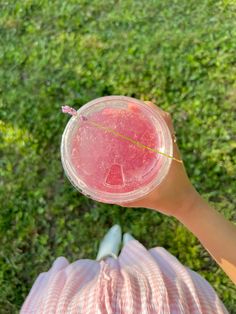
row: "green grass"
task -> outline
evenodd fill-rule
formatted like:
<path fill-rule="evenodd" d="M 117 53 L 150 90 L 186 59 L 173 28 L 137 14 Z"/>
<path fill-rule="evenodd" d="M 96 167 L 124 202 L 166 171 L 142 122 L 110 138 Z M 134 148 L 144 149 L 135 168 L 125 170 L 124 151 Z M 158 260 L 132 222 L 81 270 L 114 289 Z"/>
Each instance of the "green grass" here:
<path fill-rule="evenodd" d="M 209 281 L 231 313 L 236 313 L 236 289 L 195 237 L 174 219 L 146 209 L 134 209 L 102 204 L 86 198 L 75 191 L 63 173 L 60 158 L 60 139 L 68 118 L 60 112 L 61 105 L 68 104 L 78 108 L 89 100 L 105 95 L 120 94 L 153 101 L 172 114 L 183 158 L 192 181 L 200 193 L 231 221 L 236 221 L 234 204 L 236 192 L 235 178 L 236 164 L 235 124 L 236 96 L 236 5 L 234 1 L 186 0 L 117 1 L 113 0 L 73 0 L 63 1 L 29 0 L 0 2 L 0 212 L 0 313 L 16 313 L 38 274 L 47 270 L 57 256 L 64 255 L 71 261 L 80 258 L 95 258 L 99 240 L 110 226 L 115 223 L 121 224 L 124 231 L 130 231 L 137 239 L 148 247 L 163 246 L 176 256 L 181 262 L 199 273 Z"/>

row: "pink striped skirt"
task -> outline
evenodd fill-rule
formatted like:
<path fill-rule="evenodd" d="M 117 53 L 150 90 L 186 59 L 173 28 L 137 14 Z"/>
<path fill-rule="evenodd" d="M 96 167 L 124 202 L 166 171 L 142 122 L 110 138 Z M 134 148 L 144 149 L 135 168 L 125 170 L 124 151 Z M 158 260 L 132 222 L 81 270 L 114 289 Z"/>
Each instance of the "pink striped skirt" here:
<path fill-rule="evenodd" d="M 162 247 L 157 247 L 147 250 L 138 240 L 130 240 L 123 248 L 117 259 L 109 257 L 99 262 L 87 259 L 82 259 L 70 264 L 64 257 L 57 258 L 49 271 L 39 275 L 23 305 L 20 313 L 42 313 L 49 314 L 53 313 L 94 314 L 151 314 L 180 313 L 199 314 L 204 313 L 209 314 L 228 313 L 215 291 L 207 281 L 198 274 L 182 264 Z"/>

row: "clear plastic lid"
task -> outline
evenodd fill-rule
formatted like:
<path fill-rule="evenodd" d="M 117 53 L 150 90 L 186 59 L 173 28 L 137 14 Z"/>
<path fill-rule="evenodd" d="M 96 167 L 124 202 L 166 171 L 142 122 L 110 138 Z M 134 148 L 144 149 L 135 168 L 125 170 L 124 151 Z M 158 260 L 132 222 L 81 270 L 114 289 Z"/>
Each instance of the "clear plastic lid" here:
<path fill-rule="evenodd" d="M 133 98 L 122 96 L 109 96 L 96 99 L 86 104 L 79 109 L 76 116 L 71 117 L 63 133 L 61 145 L 61 158 L 63 167 L 67 176 L 73 185 L 83 194 L 95 200 L 106 203 L 120 203 L 132 201 L 142 198 L 160 184 L 168 172 L 171 163 L 171 159 L 158 153 L 158 151 L 172 156 L 173 148 L 171 135 L 167 125 L 157 109 L 151 107 L 139 100 Z"/>

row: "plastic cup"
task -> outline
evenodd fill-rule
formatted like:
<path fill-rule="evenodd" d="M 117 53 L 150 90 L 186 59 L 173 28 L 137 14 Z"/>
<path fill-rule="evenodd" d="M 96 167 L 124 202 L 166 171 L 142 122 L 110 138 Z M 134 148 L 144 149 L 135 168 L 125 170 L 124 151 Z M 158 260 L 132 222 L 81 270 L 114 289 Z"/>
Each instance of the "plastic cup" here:
<path fill-rule="evenodd" d="M 68 178 L 75 187 L 83 194 L 95 200 L 105 203 L 124 203 L 134 201 L 142 198 L 153 190 L 161 183 L 167 174 L 172 160 L 166 156 L 158 153 L 156 151 L 172 156 L 173 150 L 173 145 L 171 135 L 168 126 L 158 110 L 150 106 L 139 100 L 130 97 L 122 96 L 106 96 L 91 101 L 84 105 L 77 111 L 77 115 L 71 117 L 67 124 L 62 137 L 61 146 L 61 159 L 64 170 Z"/>

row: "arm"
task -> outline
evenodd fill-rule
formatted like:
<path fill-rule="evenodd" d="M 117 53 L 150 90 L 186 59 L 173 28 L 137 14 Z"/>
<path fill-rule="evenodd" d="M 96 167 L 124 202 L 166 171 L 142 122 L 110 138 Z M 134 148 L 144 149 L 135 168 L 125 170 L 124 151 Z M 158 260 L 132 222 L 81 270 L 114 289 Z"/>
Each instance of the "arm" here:
<path fill-rule="evenodd" d="M 188 201 L 185 206 L 182 207 L 182 211 L 177 213 L 176 218 L 182 222 L 199 240 L 219 265 L 236 285 L 236 226 L 232 223 L 228 221 L 218 212 L 213 208 L 204 200 L 201 197 L 198 193 L 194 193 L 193 195 L 189 196 Z"/>
<path fill-rule="evenodd" d="M 176 218 L 186 226 L 198 239 L 219 265 L 236 285 L 236 226 L 232 223 L 228 221 L 205 201 L 200 196 L 191 183 L 188 177 L 183 163 L 172 162 L 169 172 L 161 184 L 152 192 L 144 198 L 133 202 L 119 205 L 129 207 L 143 207 L 155 210 Z M 169 128 L 171 133 L 175 133 L 170 115 L 149 102 L 145 103 L 156 108 L 163 117 Z M 180 153 L 177 145 L 173 142 L 174 155 L 177 159 L 181 159 Z"/>

